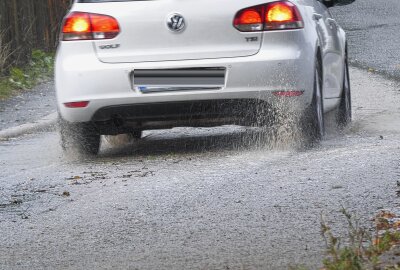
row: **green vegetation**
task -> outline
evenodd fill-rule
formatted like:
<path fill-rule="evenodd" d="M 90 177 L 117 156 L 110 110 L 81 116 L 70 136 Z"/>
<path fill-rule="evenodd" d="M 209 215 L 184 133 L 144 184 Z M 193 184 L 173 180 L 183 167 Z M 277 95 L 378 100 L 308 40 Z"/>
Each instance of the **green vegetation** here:
<path fill-rule="evenodd" d="M 61 23 L 72 2 L 69 0 L 37 0 L 33 1 L 11 0 L 0 0 L 0 99 L 6 98 L 19 90 L 32 88 L 35 85 L 52 74 L 53 70 L 53 55 L 45 52 L 54 52 L 57 46 Z"/>
<path fill-rule="evenodd" d="M 393 247 L 400 244 L 400 217 L 386 211 L 379 213 L 375 218 L 376 231 L 373 234 L 359 224 L 359 220 L 355 219 L 352 215 L 343 208 L 341 211 L 345 217 L 348 225 L 346 238 L 341 238 L 334 234 L 331 228 L 326 221 L 322 217 L 321 226 L 321 233 L 326 245 L 326 258 L 322 260 L 323 268 L 320 270 L 400 270 L 400 263 L 388 263 L 381 260 L 381 256 L 391 251 Z M 303 266 L 299 266 L 291 269 L 302 270 L 308 269 Z M 396 257 L 400 255 L 396 253 Z"/>
<path fill-rule="evenodd" d="M 32 53 L 30 62 L 26 66 L 22 68 L 16 67 L 11 67 L 9 71 L 9 75 L 0 78 L 0 99 L 6 98 L 12 95 L 15 91 L 20 90 L 24 90 L 29 89 L 33 87 L 37 84 L 51 77 L 53 73 L 54 67 L 54 54 L 44 52 L 40 50 L 33 50 Z"/>
<path fill-rule="evenodd" d="M 376 231 L 374 235 L 368 232 L 365 228 L 361 227 L 358 220 L 357 220 L 343 208 L 341 211 L 346 218 L 348 225 L 348 237 L 346 246 L 341 247 L 341 243 L 340 238 L 334 235 L 331 229 L 323 219 L 321 223 L 322 235 L 326 244 L 328 257 L 323 260 L 324 269 L 329 270 L 353 270 L 376 269 L 400 269 L 395 265 L 385 265 L 385 262 L 380 262 L 380 256 L 391 249 L 395 245 L 399 243 L 400 239 L 400 232 L 389 226 L 383 226 L 383 224 L 389 224 L 388 219 L 396 217 L 392 214 L 388 217 L 388 212 L 383 212 L 375 218 L 376 226 Z"/>
<path fill-rule="evenodd" d="M 385 265 L 385 262 L 380 262 L 380 256 L 391 249 L 395 245 L 400 243 L 400 232 L 393 226 L 389 226 L 389 219 L 398 218 L 394 215 L 385 211 L 375 217 L 376 227 L 375 235 L 371 235 L 367 230 L 359 225 L 359 221 L 354 219 L 351 214 L 344 209 L 340 210 L 346 218 L 348 225 L 348 233 L 347 246 L 341 247 L 341 242 L 339 237 L 335 236 L 330 228 L 323 219 L 321 223 L 322 235 L 326 243 L 328 258 L 323 259 L 324 269 L 329 270 L 351 270 L 374 269 L 400 269 L 398 265 Z"/>

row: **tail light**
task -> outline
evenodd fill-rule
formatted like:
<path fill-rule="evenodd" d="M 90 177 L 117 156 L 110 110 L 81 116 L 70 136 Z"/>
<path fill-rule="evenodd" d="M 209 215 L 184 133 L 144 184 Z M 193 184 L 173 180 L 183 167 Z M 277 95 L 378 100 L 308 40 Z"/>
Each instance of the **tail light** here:
<path fill-rule="evenodd" d="M 240 11 L 239 11 L 234 20 L 234 23 L 235 27 L 241 31 L 246 32 L 259 31 L 263 30 L 263 24 L 262 7 L 256 7 L 254 8 L 250 8 Z"/>
<path fill-rule="evenodd" d="M 262 31 L 275 30 L 296 29 L 303 28 L 304 24 L 301 16 L 296 6 L 290 2 L 286 1 L 279 1 L 251 7 L 239 11 L 234 18 L 234 24 L 235 28 L 242 32 L 249 32 Z"/>
<path fill-rule="evenodd" d="M 64 41 L 79 40 L 92 40 L 111 39 L 116 37 L 120 32 L 118 21 L 114 18 L 110 16 L 98 14 L 89 13 L 81 12 L 72 12 L 65 18 L 62 30 L 62 38 Z"/>

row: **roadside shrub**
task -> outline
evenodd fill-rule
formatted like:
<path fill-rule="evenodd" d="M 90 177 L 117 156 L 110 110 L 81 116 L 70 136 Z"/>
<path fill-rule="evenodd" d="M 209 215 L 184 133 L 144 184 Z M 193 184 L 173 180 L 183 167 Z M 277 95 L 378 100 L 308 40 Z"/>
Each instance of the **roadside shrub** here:
<path fill-rule="evenodd" d="M 53 66 L 54 58 L 53 54 L 46 53 L 40 50 L 32 50 L 31 60 L 29 65 L 23 68 L 16 67 L 12 67 L 10 70 L 9 82 L 17 89 L 28 89 L 33 87 L 34 85 L 51 76 L 53 72 Z"/>
<path fill-rule="evenodd" d="M 348 244 L 344 247 L 341 247 L 341 239 L 334 235 L 329 225 L 322 218 L 321 227 L 321 233 L 326 243 L 327 253 L 328 257 L 323 260 L 324 270 L 357 270 L 372 269 L 376 270 L 385 269 L 400 269 L 399 265 L 385 265 L 386 262 L 380 262 L 380 256 L 389 251 L 395 246 L 400 244 L 400 217 L 388 211 L 381 211 L 374 219 L 376 227 L 375 235 L 373 235 L 360 225 L 358 220 L 353 217 L 350 213 L 343 208 L 341 212 L 344 214 L 348 224 L 348 236 L 347 240 Z"/>
<path fill-rule="evenodd" d="M 33 87 L 37 84 L 49 78 L 53 75 L 54 67 L 54 55 L 40 50 L 33 50 L 29 64 L 23 67 L 7 67 L 8 71 L 5 71 L 5 67 L 3 67 L 3 73 L 0 72 L 0 100 L 8 97 L 16 90 L 21 90 L 29 89 Z M 1 55 L 2 47 L 0 47 L 0 65 L 2 60 L 4 60 Z"/>
<path fill-rule="evenodd" d="M 31 68 L 32 67 L 33 72 L 34 71 L 39 74 L 35 74 L 37 75 L 46 77 L 49 76 L 53 71 L 54 63 L 54 58 L 53 54 L 47 53 L 43 51 L 39 50 L 33 50 L 32 52 L 32 56 L 30 64 Z"/>

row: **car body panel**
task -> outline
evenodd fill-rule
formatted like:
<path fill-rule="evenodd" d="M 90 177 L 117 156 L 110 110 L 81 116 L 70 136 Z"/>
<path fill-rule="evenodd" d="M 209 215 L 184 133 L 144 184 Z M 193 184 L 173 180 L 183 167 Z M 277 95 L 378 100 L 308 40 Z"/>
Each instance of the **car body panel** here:
<path fill-rule="evenodd" d="M 134 104 L 151 104 L 161 103 L 222 99 L 245 99 L 264 100 L 276 108 L 284 110 L 293 110 L 301 112 L 312 103 L 315 63 L 318 53 L 321 54 L 323 69 L 323 92 L 325 112 L 332 110 L 338 105 L 343 77 L 345 37 L 342 28 L 332 29 L 325 23 L 330 17 L 329 11 L 316 0 L 292 0 L 298 7 L 304 22 L 304 29 L 269 31 L 253 33 L 242 33 L 235 29 L 232 24 L 236 12 L 243 8 L 269 2 L 260 0 L 226 1 L 165 0 L 167 1 L 147 1 L 91 3 L 75 3 L 71 11 L 99 13 L 113 16 L 121 20 L 121 34 L 112 40 L 94 41 L 61 41 L 57 52 L 55 72 L 58 106 L 61 117 L 70 122 L 86 122 L 91 121 L 96 112 L 104 107 Z M 225 84 L 219 89 L 211 90 L 203 90 L 161 91 L 153 93 L 144 93 L 135 88 L 133 76 L 135 69 L 147 70 L 158 69 L 190 69 L 192 68 L 222 68 L 226 70 Z M 166 26 L 168 15 L 175 12 L 184 14 L 188 19 L 187 29 L 181 33 L 172 33 Z M 302 96 L 286 98 L 274 96 L 275 91 L 304 91 Z M 129 29 L 128 25 L 136 19 L 146 22 L 145 11 L 152 11 L 149 20 L 155 20 L 154 24 L 138 24 Z M 62 104 L 77 101 L 90 101 L 87 108 L 67 108 Z M 121 44 L 120 49 L 99 50 L 99 45 Z M 257 42 L 249 44 L 244 37 L 258 37 Z M 323 19 L 318 22 L 313 17 L 314 12 L 323 15 Z M 127 19 L 130 12 L 138 16 Z M 140 36 L 139 41 L 132 36 L 136 34 Z M 219 26 L 207 32 L 206 28 Z M 222 13 L 221 20 L 217 19 L 218 13 Z M 208 10 L 211 17 L 204 16 Z M 136 11 L 132 7 L 141 7 Z M 174 4 L 169 7 L 167 3 Z"/>
<path fill-rule="evenodd" d="M 262 1 L 249 1 L 233 2 L 229 0 L 216 1 L 212 0 L 189 0 L 183 1 L 166 0 L 162 1 L 144 1 L 110 2 L 91 4 L 75 4 L 73 10 L 90 12 L 110 15 L 117 19 L 120 25 L 121 31 L 117 37 L 111 40 L 105 40 L 95 41 L 96 54 L 102 62 L 113 63 L 181 60 L 235 57 L 254 55 L 259 51 L 262 40 L 262 32 L 250 33 L 244 33 L 237 31 L 233 26 L 233 16 L 237 11 L 246 6 L 245 2 L 253 4 L 262 3 Z M 167 26 L 168 17 L 174 14 L 182 14 L 186 27 L 180 32 L 171 31 Z M 118 45 L 111 49 L 105 49 L 110 45 Z"/>
<path fill-rule="evenodd" d="M 343 42 L 343 36 L 342 38 L 343 31 L 333 18 L 328 9 L 325 5 L 318 1 L 314 1 L 315 13 L 322 16 L 320 20 L 316 19 L 316 27 L 320 42 L 322 52 L 324 87 L 324 99 L 336 98 L 340 97 L 343 79 L 344 51 L 345 44 Z"/>
<path fill-rule="evenodd" d="M 65 120 L 82 122 L 89 121 L 96 110 L 102 106 L 132 103 L 155 102 L 161 102 L 208 99 L 238 98 L 281 99 L 272 95 L 271 91 L 292 90 L 297 89 L 304 90 L 305 94 L 295 99 L 302 103 L 309 104 L 311 99 L 311 91 L 306 91 L 312 88 L 313 82 L 313 56 L 314 52 L 311 46 L 308 53 L 301 52 L 297 44 L 303 35 L 300 30 L 294 30 L 292 34 L 292 43 L 285 33 L 285 40 L 288 45 L 284 51 L 277 45 L 272 46 L 268 49 L 253 56 L 245 57 L 212 59 L 156 62 L 108 64 L 100 62 L 93 52 L 93 46 L 91 42 L 82 43 L 68 42 L 61 44 L 56 57 L 64 61 L 56 61 L 56 85 L 60 111 Z M 169 91 L 153 93 L 143 93 L 134 89 L 130 74 L 136 69 L 159 69 L 182 68 L 192 68 L 194 67 L 223 67 L 227 68 L 226 82 L 223 88 L 219 90 L 175 91 Z M 86 109 L 73 109 L 65 108 L 62 103 L 89 99 L 91 103 Z M 279 32 L 275 32 L 275 40 L 279 40 Z M 70 54 L 71 50 L 77 53 Z"/>

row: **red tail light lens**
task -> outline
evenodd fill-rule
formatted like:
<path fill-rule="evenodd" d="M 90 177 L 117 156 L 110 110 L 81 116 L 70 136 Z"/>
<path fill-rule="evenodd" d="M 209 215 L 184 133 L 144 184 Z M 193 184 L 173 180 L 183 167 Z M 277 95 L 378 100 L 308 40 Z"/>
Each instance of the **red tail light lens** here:
<path fill-rule="evenodd" d="M 244 9 L 237 13 L 234 20 L 234 25 L 240 32 L 249 32 L 274 30 L 295 29 L 303 28 L 304 26 L 302 18 L 296 6 L 290 2 L 286 1 L 278 1 Z M 261 16 L 260 20 L 257 18 Z"/>
<path fill-rule="evenodd" d="M 85 13 L 76 12 L 68 15 L 65 20 L 64 23 L 62 33 L 63 31 L 63 40 L 83 40 L 92 39 L 91 28 L 91 24 L 89 14 Z"/>
<path fill-rule="evenodd" d="M 234 20 L 234 26 L 241 31 L 245 32 L 258 31 L 262 30 L 263 26 L 263 13 L 261 8 L 257 7 L 255 8 L 251 8 L 240 11 L 236 16 Z"/>
<path fill-rule="evenodd" d="M 276 2 L 267 5 L 265 16 L 265 22 L 264 29 L 267 30 L 292 29 L 303 28 L 303 21 L 299 12 L 295 5 L 289 2 Z"/>
<path fill-rule="evenodd" d="M 119 25 L 116 19 L 110 16 L 105 15 L 88 13 L 80 12 L 71 12 L 65 19 L 62 31 L 62 38 L 64 41 L 77 40 L 89 40 L 110 39 L 114 38 L 119 34 L 120 30 Z"/>
<path fill-rule="evenodd" d="M 282 3 L 278 2 L 271 5 L 266 14 L 266 22 L 278 22 L 291 21 L 293 20 L 295 15 L 294 14 L 293 9 L 287 4 L 289 3 Z"/>
<path fill-rule="evenodd" d="M 115 37 L 119 34 L 120 30 L 117 20 L 112 17 L 108 16 L 95 14 L 91 14 L 90 16 L 92 24 L 92 29 L 94 36 L 95 39 L 110 39 Z"/>

